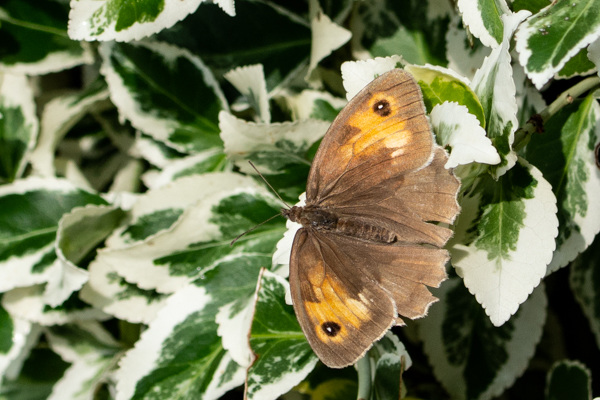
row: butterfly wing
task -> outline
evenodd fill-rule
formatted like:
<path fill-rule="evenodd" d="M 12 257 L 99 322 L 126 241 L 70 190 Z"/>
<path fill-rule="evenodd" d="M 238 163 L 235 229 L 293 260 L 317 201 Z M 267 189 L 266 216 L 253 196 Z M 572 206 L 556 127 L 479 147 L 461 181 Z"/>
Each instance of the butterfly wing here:
<path fill-rule="evenodd" d="M 294 308 L 304 333 L 312 348 L 325 364 L 333 368 L 341 368 L 352 364 L 370 348 L 373 342 L 381 338 L 396 321 L 396 310 L 394 304 L 387 291 L 381 287 L 368 275 L 362 276 L 353 269 L 355 260 L 342 252 L 335 241 L 315 231 L 302 228 L 298 231 L 295 237 L 290 260 L 290 287 Z"/>
<path fill-rule="evenodd" d="M 330 367 L 339 368 L 355 363 L 392 325 L 402 323 L 397 314 L 416 319 L 425 315 L 429 306 L 437 300 L 424 285 L 437 287 L 447 277 L 443 266 L 449 257 L 445 250 L 415 245 L 394 245 L 366 243 L 360 239 L 301 228 L 296 235 L 290 262 L 290 281 L 292 298 L 295 310 L 307 339 L 321 360 Z"/>
<path fill-rule="evenodd" d="M 431 161 L 434 141 L 429 124 L 425 116 L 421 92 L 419 86 L 409 74 L 401 70 L 396 69 L 378 77 L 353 98 L 339 114 L 332 124 L 321 143 L 316 155 L 309 175 L 307 187 L 307 204 L 318 204 L 324 206 L 331 204 L 339 204 L 339 197 L 348 197 L 347 193 L 361 195 L 380 185 L 385 181 L 424 167 Z M 387 191 L 378 191 L 379 195 L 384 196 Z"/>
<path fill-rule="evenodd" d="M 384 180 L 380 186 L 362 190 L 356 187 L 354 194 L 345 191 L 334 197 L 336 202 L 328 207 L 341 217 L 356 221 L 361 221 L 368 225 L 381 226 L 395 233 L 399 242 L 410 243 L 424 243 L 442 247 L 452 235 L 452 230 L 430 222 L 452 223 L 460 208 L 456 199 L 460 184 L 452 172 L 443 167 L 447 159 L 444 149 L 434 146 L 434 159 L 424 168 L 400 175 L 394 179 Z"/>
<path fill-rule="evenodd" d="M 399 70 L 394 70 L 379 77 L 353 98 L 335 120 L 321 143 L 309 175 L 307 187 L 307 205 L 327 210 L 338 217 L 338 226 L 345 217 L 352 224 L 363 222 L 367 225 L 385 228 L 396 235 L 396 243 L 383 243 L 341 235 L 331 231 L 318 231 L 309 227 L 299 230 L 295 238 L 290 263 L 290 285 L 295 310 L 309 343 L 322 360 L 331 367 L 341 367 L 352 364 L 395 323 L 402 323 L 397 314 L 414 319 L 425 315 L 429 306 L 436 300 L 425 286 L 437 286 L 446 278 L 445 265 L 449 255 L 442 247 L 451 236 L 451 230 L 430 222 L 452 222 L 459 210 L 456 197 L 460 184 L 453 174 L 444 168 L 447 157 L 443 149 L 434 144 L 433 135 L 425 115 L 420 89 L 409 73 Z"/>

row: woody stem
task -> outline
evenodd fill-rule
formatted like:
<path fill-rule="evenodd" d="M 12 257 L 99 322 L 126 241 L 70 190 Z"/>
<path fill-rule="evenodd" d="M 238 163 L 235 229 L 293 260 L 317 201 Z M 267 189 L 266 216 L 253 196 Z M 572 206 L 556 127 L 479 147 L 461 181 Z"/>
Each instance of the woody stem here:
<path fill-rule="evenodd" d="M 522 127 L 515 132 L 514 143 L 514 148 L 517 152 L 524 147 L 530 141 L 531 135 L 540 129 L 543 129 L 544 124 L 561 109 L 572 102 L 577 98 L 586 92 L 596 87 L 600 86 L 600 79 L 597 75 L 583 80 L 559 95 L 556 100 L 549 105 L 536 116 L 539 118 L 532 118 Z"/>

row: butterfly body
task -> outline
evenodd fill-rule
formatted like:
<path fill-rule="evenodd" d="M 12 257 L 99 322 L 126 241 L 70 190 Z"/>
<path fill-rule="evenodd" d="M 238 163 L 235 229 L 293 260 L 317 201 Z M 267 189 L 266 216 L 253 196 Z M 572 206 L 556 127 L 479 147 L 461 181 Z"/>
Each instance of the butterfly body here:
<path fill-rule="evenodd" d="M 306 229 L 311 229 L 319 231 L 326 231 L 332 234 L 344 235 L 370 241 L 385 243 L 392 243 L 396 241 L 396 235 L 392 232 L 383 227 L 368 224 L 354 218 L 342 217 L 338 216 L 335 212 L 325 210 L 318 207 L 309 205 L 305 207 L 294 206 L 290 209 L 283 209 L 282 214 L 293 222 L 298 222 Z"/>
<path fill-rule="evenodd" d="M 445 265 L 449 254 L 442 248 L 453 232 L 437 223 L 452 223 L 459 210 L 456 198 L 460 185 L 453 173 L 443 168 L 447 158 L 444 150 L 436 145 L 426 115 L 419 86 L 409 74 L 400 70 L 393 70 L 377 78 L 351 100 L 334 121 L 322 141 L 313 161 L 308 180 L 305 206 L 281 211 L 284 216 L 302 225 L 295 236 L 290 259 L 290 288 L 295 311 L 304 333 L 316 354 L 327 366 L 339 368 L 352 364 L 394 325 L 404 324 L 398 315 L 413 319 L 423 317 L 435 299 L 425 286 L 437 287 L 446 278 Z"/>

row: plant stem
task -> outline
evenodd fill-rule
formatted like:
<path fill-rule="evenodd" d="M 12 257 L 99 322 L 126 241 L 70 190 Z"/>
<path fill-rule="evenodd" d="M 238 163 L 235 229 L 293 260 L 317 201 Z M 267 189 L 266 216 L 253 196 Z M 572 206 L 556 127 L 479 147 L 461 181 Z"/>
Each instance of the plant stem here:
<path fill-rule="evenodd" d="M 513 147 L 517 152 L 524 147 L 529 141 L 533 133 L 539 132 L 543 131 L 544 124 L 561 109 L 572 102 L 577 98 L 586 92 L 596 87 L 600 86 L 600 79 L 597 75 L 583 80 L 559 95 L 556 100 L 539 113 L 533 116 L 523 127 L 518 129 L 515 133 L 514 145 Z"/>
<path fill-rule="evenodd" d="M 357 361 L 356 365 L 358 373 L 358 389 L 357 400 L 369 400 L 371 393 L 371 367 L 370 360 L 367 354 L 366 354 Z"/>

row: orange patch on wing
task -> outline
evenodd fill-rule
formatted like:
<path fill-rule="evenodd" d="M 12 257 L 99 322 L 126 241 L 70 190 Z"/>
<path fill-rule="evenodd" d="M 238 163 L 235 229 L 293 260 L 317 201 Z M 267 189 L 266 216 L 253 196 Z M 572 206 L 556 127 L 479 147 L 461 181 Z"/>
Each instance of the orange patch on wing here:
<path fill-rule="evenodd" d="M 411 132 L 407 130 L 405 121 L 399 118 L 397 113 L 399 105 L 397 100 L 392 96 L 384 96 L 377 94 L 370 99 L 365 109 L 349 118 L 347 124 L 358 129 L 356 134 L 347 141 L 339 150 L 343 159 L 348 159 L 353 156 L 357 156 L 361 158 L 367 158 L 383 148 L 390 149 L 396 149 L 394 155 L 402 154 L 411 141 Z M 388 116 L 382 116 L 376 113 L 373 109 L 375 104 L 382 101 L 386 101 L 389 103 L 390 113 Z"/>
<path fill-rule="evenodd" d="M 320 287 L 325 279 L 325 270 L 324 265 L 322 261 L 319 261 L 313 265 L 307 267 L 307 277 L 310 284 L 314 287 Z"/>
<path fill-rule="evenodd" d="M 314 293 L 319 302 L 305 302 L 304 306 L 308 314 L 315 323 L 314 328 L 316 334 L 321 341 L 340 343 L 348 337 L 348 326 L 353 326 L 356 330 L 360 329 L 361 325 L 369 320 L 369 311 L 367 307 L 363 296 L 359 295 L 360 300 L 354 299 L 336 280 L 326 276 L 321 287 L 314 287 Z M 323 323 L 336 323 L 341 329 L 335 336 L 331 336 L 325 333 L 323 329 Z"/>

